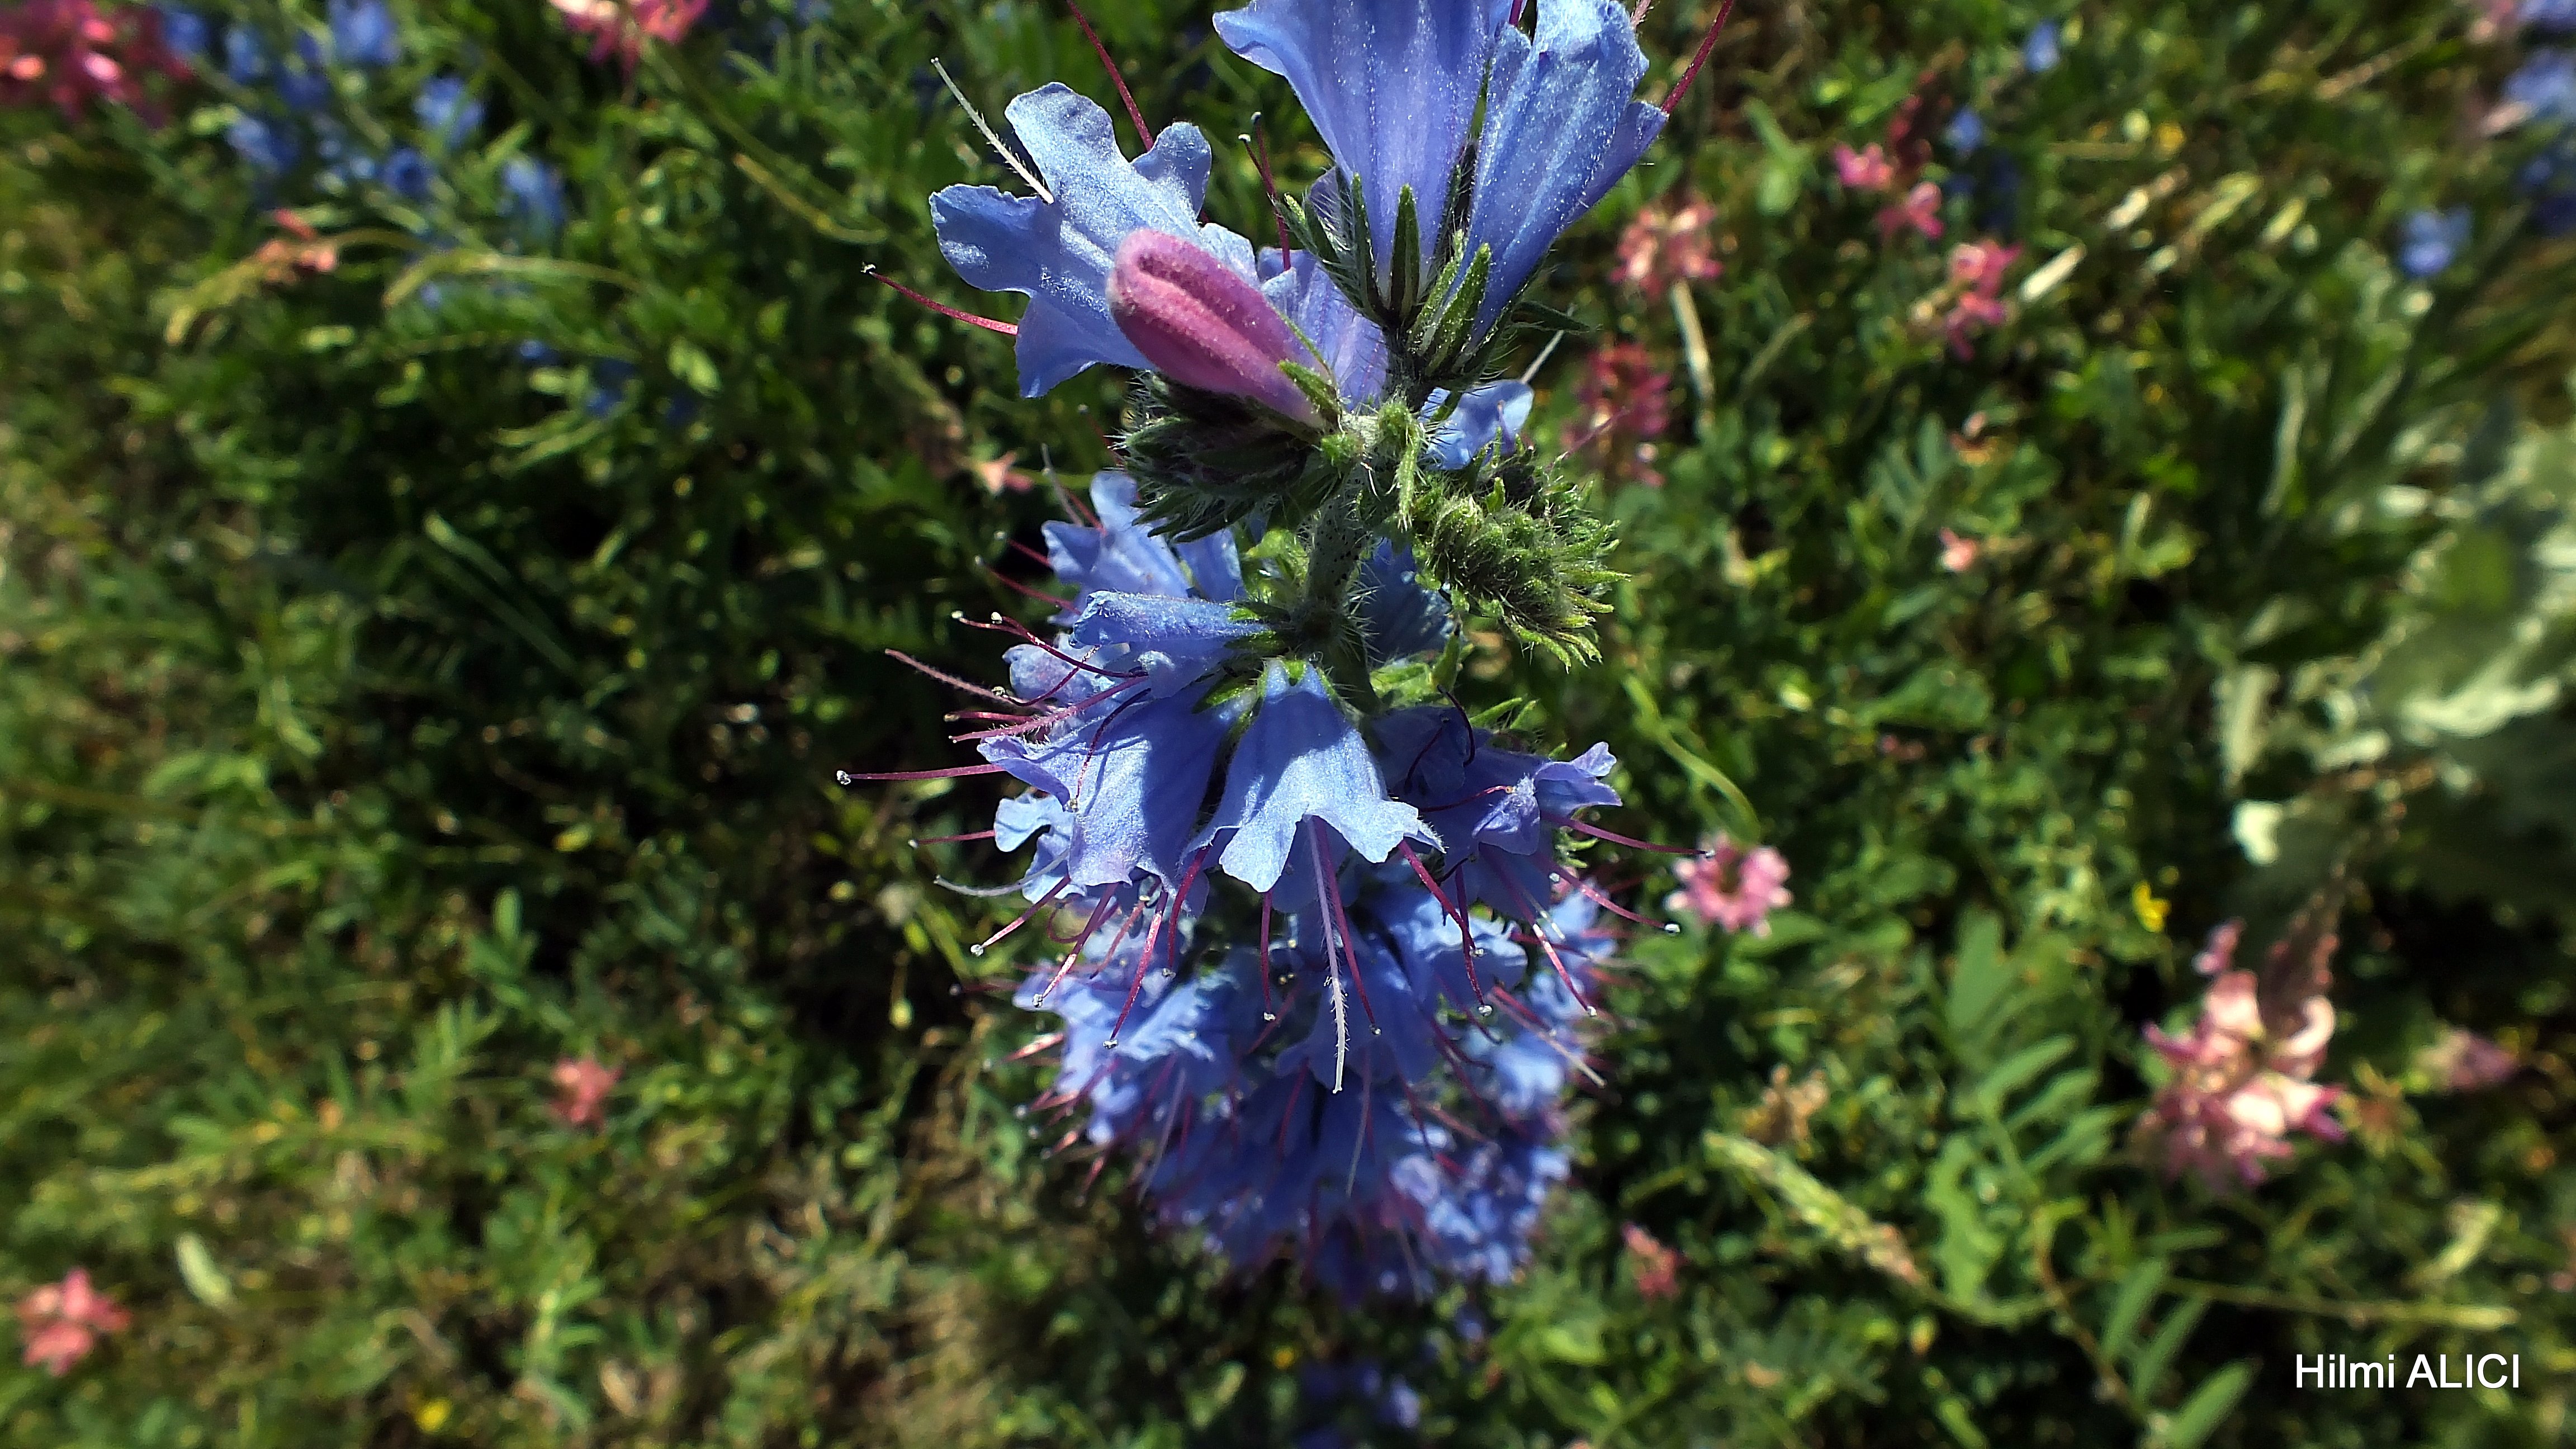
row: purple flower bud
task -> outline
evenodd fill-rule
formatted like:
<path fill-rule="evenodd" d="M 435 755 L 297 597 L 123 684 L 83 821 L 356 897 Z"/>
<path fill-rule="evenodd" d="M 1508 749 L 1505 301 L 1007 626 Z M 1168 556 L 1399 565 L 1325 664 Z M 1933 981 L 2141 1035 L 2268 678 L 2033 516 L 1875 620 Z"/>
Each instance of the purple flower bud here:
<path fill-rule="evenodd" d="M 1298 357 L 1297 339 L 1260 291 L 1198 245 L 1151 229 L 1138 229 L 1120 245 L 1108 283 L 1109 312 L 1123 334 L 1154 367 L 1180 384 L 1206 391 L 1244 396 L 1309 425 L 1321 423 L 1313 405 L 1278 365 Z"/>

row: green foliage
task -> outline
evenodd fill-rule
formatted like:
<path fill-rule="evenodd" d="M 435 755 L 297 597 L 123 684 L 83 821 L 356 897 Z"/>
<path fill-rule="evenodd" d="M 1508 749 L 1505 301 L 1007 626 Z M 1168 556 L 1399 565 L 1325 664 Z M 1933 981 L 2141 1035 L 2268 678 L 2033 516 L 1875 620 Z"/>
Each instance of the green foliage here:
<path fill-rule="evenodd" d="M 1300 1366 L 1375 1355 L 1424 1392 L 1423 1441 L 1481 1445 L 2541 1445 L 2561 1433 L 2573 1343 L 2576 740 L 2573 253 L 2518 224 L 2511 149 L 2454 124 L 2512 63 L 2437 0 L 2329 14 L 2175 1 L 2069 17 L 2058 68 L 2025 74 L 2016 48 L 2038 11 L 1987 0 L 1739 14 L 1650 165 L 1620 186 L 1532 294 L 1599 330 L 1490 360 L 1535 371 L 1547 440 L 1597 347 L 1633 342 L 1678 380 L 1653 488 L 1574 490 L 1595 459 L 1414 486 L 1428 567 L 1457 588 L 1484 649 L 1387 685 L 1429 699 L 1464 669 L 1492 719 L 1615 750 L 1627 833 L 1687 843 L 1719 828 L 1786 854 L 1796 898 L 1761 934 L 1639 934 L 1595 1056 L 1603 1079 L 1536 1264 L 1511 1286 L 1418 1308 L 1339 1309 L 1283 1271 L 1232 1284 L 1029 1122 L 1031 1020 L 978 990 L 1014 968 L 965 949 L 994 924 L 981 845 L 992 795 L 973 781 L 838 791 L 830 770 L 945 767 L 953 691 L 888 655 L 993 679 L 995 642 L 954 617 L 1045 612 L 1006 586 L 1054 499 L 981 487 L 1016 455 L 1078 480 L 1156 425 L 1103 369 L 1024 403 L 1003 342 L 910 305 L 866 271 L 963 303 L 931 244 L 927 193 L 1004 174 L 927 74 L 938 54 L 980 109 L 1056 77 L 1121 110 L 1080 32 L 1057 7 L 846 0 L 809 25 L 762 6 L 622 71 L 590 66 L 549 7 L 403 7 L 402 66 L 346 82 L 330 104 L 364 134 L 407 135 L 418 81 L 457 73 L 492 112 L 425 204 L 299 175 L 263 196 L 221 139 L 246 94 L 211 80 L 157 136 L 126 115 L 0 114 L 0 884 L 17 958 L 0 996 L 0 1296 L 86 1268 L 135 1318 L 62 1379 L 0 1360 L 0 1437 L 58 1445 L 1276 1445 L 1326 1420 L 1295 1388 Z M 2155 1173 L 2128 1134 L 2160 1071 L 2139 1032 L 2196 1010 L 2191 941 L 2235 913 L 2259 946 L 2328 880 L 2351 879 L 2327 1080 L 2352 1131 L 2227 1199 Z M 1974 106 L 2019 170 L 2008 322 L 1948 353 L 1944 256 L 1836 186 L 1829 149 L 1871 142 L 1912 93 Z M 1284 186 L 1322 165 L 1283 84 L 1222 52 L 1197 6 L 1091 6 L 1145 113 L 1230 134 L 1261 110 Z M 2293 1355 L 2522 1354 L 2521 1391 L 2293 1391 Z M 1710 201 L 1722 279 L 1651 297 L 1608 279 L 1622 225 L 1687 193 Z M 2479 215 L 2471 254 L 2426 285 L 2384 255 L 2406 211 L 2458 201 Z M 546 248 L 512 239 L 499 177 L 514 154 L 564 168 L 568 224 Z M 2453 1025 L 2503 1040 L 2525 1068 L 2495 1091 L 2449 1094 L 2416 1058 Z M 589 1055 L 622 1071 L 596 1127 L 551 1112 L 555 1063 Z M 1710 7 L 1662 3 L 1645 20 L 1654 96 L 1686 63 Z M 1210 219 L 1268 231 L 1252 158 L 1220 152 Z M 1678 1291 L 1646 1298 L 1620 1230 L 1633 1222 L 1679 1254 Z M 262 254 L 282 202 L 338 249 L 328 269 Z M 1219 482 L 1323 504 L 1344 481 L 1260 477 L 1257 458 Z M 1593 857 L 1642 910 L 1667 888 L 1645 856 Z M 1997 182 L 1966 161 L 1950 241 L 1972 238 Z M 273 37 L 324 17 L 242 1 Z"/>

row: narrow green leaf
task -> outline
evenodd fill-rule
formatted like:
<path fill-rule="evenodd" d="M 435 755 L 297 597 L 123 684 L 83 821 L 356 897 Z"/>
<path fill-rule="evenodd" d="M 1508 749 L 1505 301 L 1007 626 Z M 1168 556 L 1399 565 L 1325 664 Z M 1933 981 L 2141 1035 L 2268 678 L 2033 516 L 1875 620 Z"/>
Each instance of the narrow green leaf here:
<path fill-rule="evenodd" d="M 2197 1449 L 2233 1408 L 2249 1386 L 2255 1369 L 2249 1361 L 2238 1361 L 2221 1370 L 2198 1389 L 2173 1413 L 2160 1439 L 2160 1449 Z"/>
<path fill-rule="evenodd" d="M 2110 1314 L 2102 1332 L 2101 1345 L 2104 1356 L 2116 1360 L 2124 1355 L 2144 1314 L 2154 1299 L 2169 1271 L 2169 1260 L 2159 1257 L 2143 1261 L 2123 1279 L 2115 1294 Z"/>

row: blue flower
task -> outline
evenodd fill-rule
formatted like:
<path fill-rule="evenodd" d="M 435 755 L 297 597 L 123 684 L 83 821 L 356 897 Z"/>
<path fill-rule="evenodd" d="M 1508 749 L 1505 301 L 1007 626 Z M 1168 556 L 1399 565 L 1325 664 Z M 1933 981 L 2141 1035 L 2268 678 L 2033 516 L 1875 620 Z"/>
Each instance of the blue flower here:
<path fill-rule="evenodd" d="M 333 56 L 344 63 L 373 68 L 394 65 L 400 58 L 401 50 L 398 29 L 383 0 L 330 0 L 327 9 Z"/>
<path fill-rule="evenodd" d="M 453 76 L 438 76 L 424 83 L 414 105 L 416 118 L 443 150 L 453 152 L 462 146 L 481 126 L 484 113 L 483 104 L 469 93 L 463 80 Z"/>
<path fill-rule="evenodd" d="M 169 49 L 182 58 L 192 63 L 200 61 L 207 53 L 212 43 L 212 30 L 208 21 L 198 12 L 178 5 L 163 4 L 155 7 L 160 15 L 162 35 Z"/>
<path fill-rule="evenodd" d="M 2472 217 L 2466 207 L 2456 207 L 2443 212 L 2420 210 L 2407 217 L 2401 228 L 2398 260 L 2401 271 L 2414 280 L 2426 280 L 2449 268 L 2469 238 Z"/>
<path fill-rule="evenodd" d="M 2545 236 L 2560 236 L 2576 230 L 2576 139 L 2563 137 L 2548 150 L 2528 160 L 2516 175 L 2516 188 L 2532 202 L 2534 224 Z"/>
<path fill-rule="evenodd" d="M 2022 50 L 2024 65 L 2031 73 L 2043 73 L 2054 68 L 2061 59 L 2059 22 L 2048 19 L 2035 26 L 2026 38 Z"/>
<path fill-rule="evenodd" d="M 1521 382 L 1505 380 L 1474 388 L 1461 395 L 1455 409 L 1431 432 L 1426 453 L 1441 469 L 1466 468 L 1477 453 L 1498 441 L 1508 453 L 1525 427 L 1533 404 L 1532 390 Z M 1447 393 L 1434 391 L 1426 406 L 1426 414 L 1438 412 L 1447 403 Z"/>
<path fill-rule="evenodd" d="M 1358 585 L 1358 610 L 1371 668 L 1409 657 L 1437 652 L 1445 645 L 1455 627 L 1443 598 L 1421 583 L 1412 550 L 1383 538 L 1361 567 Z"/>
<path fill-rule="evenodd" d="M 398 196 L 413 202 L 425 201 L 430 194 L 435 173 L 426 157 L 414 147 L 404 146 L 397 149 L 386 158 L 381 168 L 381 175 L 384 185 Z"/>
<path fill-rule="evenodd" d="M 1393 712 L 1374 723 L 1380 760 L 1397 798 L 1414 803 L 1445 845 L 1444 868 L 1465 900 L 1484 903 L 1501 915 L 1521 921 L 1535 920 L 1566 871 L 1555 856 L 1555 831 L 1577 825 L 1574 811 L 1619 803 L 1620 796 L 1602 781 L 1616 763 L 1602 744 L 1565 763 L 1501 748 L 1487 731 L 1471 728 L 1460 711 L 1442 706 L 1421 706 Z"/>
<path fill-rule="evenodd" d="M 2505 102 L 2522 107 L 2532 118 L 2563 123 L 2576 122 L 2576 54 L 2561 50 L 2545 49 L 2536 51 L 2505 81 L 2501 93 Z"/>
<path fill-rule="evenodd" d="M 1214 26 L 1231 50 L 1288 80 L 1332 155 L 1338 177 L 1357 178 L 1369 212 L 1372 247 L 1380 269 L 1391 264 L 1400 191 L 1415 193 L 1422 261 L 1429 262 L 1440 239 L 1442 216 L 1496 43 L 1513 8 L 1511 0 L 1257 0 L 1245 9 L 1217 14 Z"/>
<path fill-rule="evenodd" d="M 301 143 L 295 131 L 276 118 L 245 112 L 234 119 L 227 128 L 227 140 L 235 151 L 254 172 L 266 177 L 275 177 L 292 168 L 300 157 Z"/>
<path fill-rule="evenodd" d="M 617 359 L 603 359 L 593 363 L 591 370 L 592 385 L 585 399 L 585 410 L 594 418 L 604 419 L 614 415 L 622 402 L 625 388 L 635 378 L 637 370 L 633 364 Z"/>
<path fill-rule="evenodd" d="M 1046 187 L 1046 197 L 1018 196 L 987 186 L 952 186 L 932 195 L 931 212 L 943 255 L 965 280 L 986 291 L 1018 291 L 1031 299 L 1018 325 L 1016 348 L 1023 396 L 1035 397 L 1097 362 L 1142 369 L 1149 365 L 1110 317 L 1107 286 L 1112 260 L 1127 234 L 1145 227 L 1200 244 L 1247 281 L 1257 282 L 1250 243 L 1225 228 L 1196 221 L 1212 161 L 1207 143 L 1196 127 L 1180 122 L 1165 129 L 1147 153 L 1130 164 L 1117 149 L 1109 116 L 1098 105 L 1059 83 L 1013 99 L 1004 113 Z"/>
<path fill-rule="evenodd" d="M 2521 25 L 2541 32 L 2562 33 L 2576 29 L 2576 0 L 2522 0 L 2517 17 Z"/>
<path fill-rule="evenodd" d="M 1044 526 L 1049 562 L 1058 577 L 1077 588 L 1076 608 L 1065 615 L 1067 622 L 1078 613 L 1081 598 L 1095 592 L 1146 594 L 1229 602 L 1239 597 L 1244 585 L 1231 531 L 1220 531 L 1207 538 L 1177 545 L 1150 531 L 1139 519 L 1135 481 L 1122 472 L 1101 472 L 1091 481 L 1090 504 L 1098 520 L 1097 527 L 1053 521 Z"/>
<path fill-rule="evenodd" d="M 1270 893 L 1290 866 L 1292 853 L 1306 857 L 1327 874 L 1338 869 L 1343 846 L 1372 862 L 1384 861 L 1407 838 L 1437 847 L 1438 841 L 1413 807 L 1390 799 L 1364 738 L 1311 668 L 1293 682 L 1274 664 L 1267 674 L 1263 701 L 1228 765 L 1223 798 L 1201 839 L 1219 847 L 1218 865 L 1257 892 Z M 1306 886 L 1319 889 L 1321 882 L 1308 876 Z"/>
<path fill-rule="evenodd" d="M 1986 140 L 1986 130 L 1981 118 L 1974 110 L 1961 108 L 1953 117 L 1944 131 L 1944 139 L 1954 151 L 1964 155 L 1976 151 Z"/>
<path fill-rule="evenodd" d="M 559 174 L 551 167 L 525 155 L 513 155 L 504 163 L 500 175 L 503 211 L 526 239 L 538 242 L 550 240 L 564 222 L 564 204 Z"/>
<path fill-rule="evenodd" d="M 1467 227 L 1467 251 L 1493 247 L 1488 282 L 1474 323 L 1477 334 L 1485 334 L 1528 283 L 1554 240 L 1597 202 L 1639 160 L 1667 120 L 1662 110 L 1633 99 L 1647 66 L 1625 7 L 1616 0 L 1538 0 L 1535 39 L 1508 28 L 1500 36 L 1492 65 L 1484 124 L 1477 144 L 1473 199 Z"/>
<path fill-rule="evenodd" d="M 270 63 L 269 57 L 258 35 L 246 25 L 236 24 L 228 28 L 224 36 L 225 72 L 228 78 L 240 85 L 255 85 L 266 78 Z"/>

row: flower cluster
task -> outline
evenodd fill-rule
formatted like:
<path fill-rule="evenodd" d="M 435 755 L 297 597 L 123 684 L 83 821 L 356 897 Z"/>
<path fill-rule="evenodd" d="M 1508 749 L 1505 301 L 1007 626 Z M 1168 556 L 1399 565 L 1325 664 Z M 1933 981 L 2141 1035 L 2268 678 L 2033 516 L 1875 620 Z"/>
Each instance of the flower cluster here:
<path fill-rule="evenodd" d="M 704 16 L 709 0 L 551 0 L 573 30 L 593 38 L 592 61 L 602 62 L 615 55 L 631 74 L 648 42 L 677 43 Z"/>
<path fill-rule="evenodd" d="M 145 85 L 155 74 L 173 82 L 188 80 L 194 73 L 164 38 L 161 15 L 147 8 L 127 8 L 104 13 L 90 0 L 28 0 L 0 13 L 0 105 L 17 106 L 50 100 L 67 118 L 77 118 L 93 100 L 124 106 L 157 126 L 166 113 Z"/>
<path fill-rule="evenodd" d="M 75 1268 L 59 1283 L 40 1286 L 19 1302 L 16 1309 L 23 1338 L 23 1363 L 44 1366 L 51 1375 L 58 1377 L 93 1350 L 100 1335 L 121 1331 L 130 1325 L 130 1315 L 105 1294 L 93 1288 L 86 1269 Z"/>
<path fill-rule="evenodd" d="M 2292 1156 L 2289 1134 L 2300 1131 L 2331 1141 L 2342 1141 L 2345 1130 L 2329 1110 L 2342 1089 L 2312 1082 L 2336 1023 L 2333 1008 L 2324 998 L 2334 937 L 2321 933 L 2304 953 L 2287 940 L 2274 947 L 2261 973 L 2231 967 L 2242 927 L 2233 921 L 2214 929 L 2194 968 L 2212 979 L 2193 1030 L 2178 1039 L 2151 1025 L 2146 1038 L 2174 1072 L 2139 1125 L 2143 1139 L 2162 1160 L 2168 1177 L 2191 1169 L 2213 1192 L 2263 1181 L 2266 1162 Z"/>
<path fill-rule="evenodd" d="M 1630 480 L 1648 488 L 1660 487 L 1665 480 L 1656 465 L 1661 438 L 1669 426 L 1672 377 L 1643 344 L 1622 341 L 1600 348 L 1588 359 L 1575 390 L 1575 412 L 1562 431 L 1561 448 L 1568 456 L 1592 450 L 1603 462 L 1606 478 Z"/>
<path fill-rule="evenodd" d="M 1700 858 L 1682 862 L 1674 871 L 1680 888 L 1668 898 L 1665 909 L 1694 916 L 1702 922 L 1733 932 L 1749 931 L 1757 937 L 1769 936 L 1768 914 L 1793 900 L 1785 885 L 1791 870 L 1779 851 L 1767 846 L 1748 851 L 1721 831 L 1713 837 Z"/>
<path fill-rule="evenodd" d="M 1612 279 L 1658 297 L 1674 288 L 1717 279 L 1724 270 L 1711 245 L 1709 232 L 1717 217 L 1716 207 L 1705 199 L 1693 198 L 1677 203 L 1660 203 L 1641 210 L 1621 235 Z"/>
<path fill-rule="evenodd" d="M 2485 118 L 2484 129 L 2490 136 L 2520 129 L 2538 138 L 2516 173 L 2516 187 L 2531 203 L 2533 224 L 2545 235 L 2560 236 L 2576 230 L 2576 52 L 2558 43 L 2535 46 L 2503 83 L 2497 103 Z M 2555 42 L 2576 31 L 2576 5 L 2564 0 L 2508 0 L 2483 18 L 2475 33 L 2480 40 L 2524 31 Z M 2410 219 L 2401 260 L 2409 254 L 2427 259 L 2435 254 L 2432 247 L 2420 245 L 2413 228 L 2433 225 L 2420 217 Z M 2429 275 L 2408 267 L 2411 275 Z"/>
<path fill-rule="evenodd" d="M 1528 752 L 1450 696 L 1473 614 L 1562 660 L 1589 657 L 1608 537 L 1566 482 L 1519 440 L 1531 395 L 1499 362 L 1546 319 L 1524 296 L 1552 243 L 1640 158 L 1666 114 L 1633 98 L 1647 65 L 1625 8 L 1609 0 L 1540 0 L 1525 31 L 1510 0 L 1257 0 L 1215 19 L 1227 46 L 1287 80 L 1316 122 L 1333 164 L 1303 197 L 1277 196 L 1277 248 L 1200 219 L 1211 151 L 1195 126 L 1171 124 L 1131 161 L 1103 109 L 1060 84 L 1017 97 L 1004 112 L 1024 193 L 956 185 L 931 198 L 943 255 L 969 283 L 1029 298 L 1011 334 L 1029 396 L 1103 363 L 1141 372 L 1121 458 L 1047 534 L 1048 560 L 1067 590 L 1046 633 L 1000 619 L 1011 683 L 957 716 L 985 764 L 868 778 L 1001 774 L 1023 786 L 976 838 L 1031 855 L 1014 890 L 1030 907 L 982 946 L 1030 929 L 1059 949 L 1026 976 L 1016 1001 L 1061 1021 L 1031 1049 L 1057 1054 L 1055 1082 L 1034 1108 L 1073 1119 L 1058 1146 L 1125 1156 L 1159 1220 L 1249 1269 L 1286 1252 L 1342 1296 L 1427 1294 L 1443 1278 L 1504 1279 L 1521 1263 L 1548 1191 L 1567 1173 L 1562 1105 L 1611 941 L 1599 913 L 1620 912 L 1567 855 L 1567 833 L 1638 845 L 1582 818 L 1619 802 L 1603 746 L 1569 760 Z"/>

